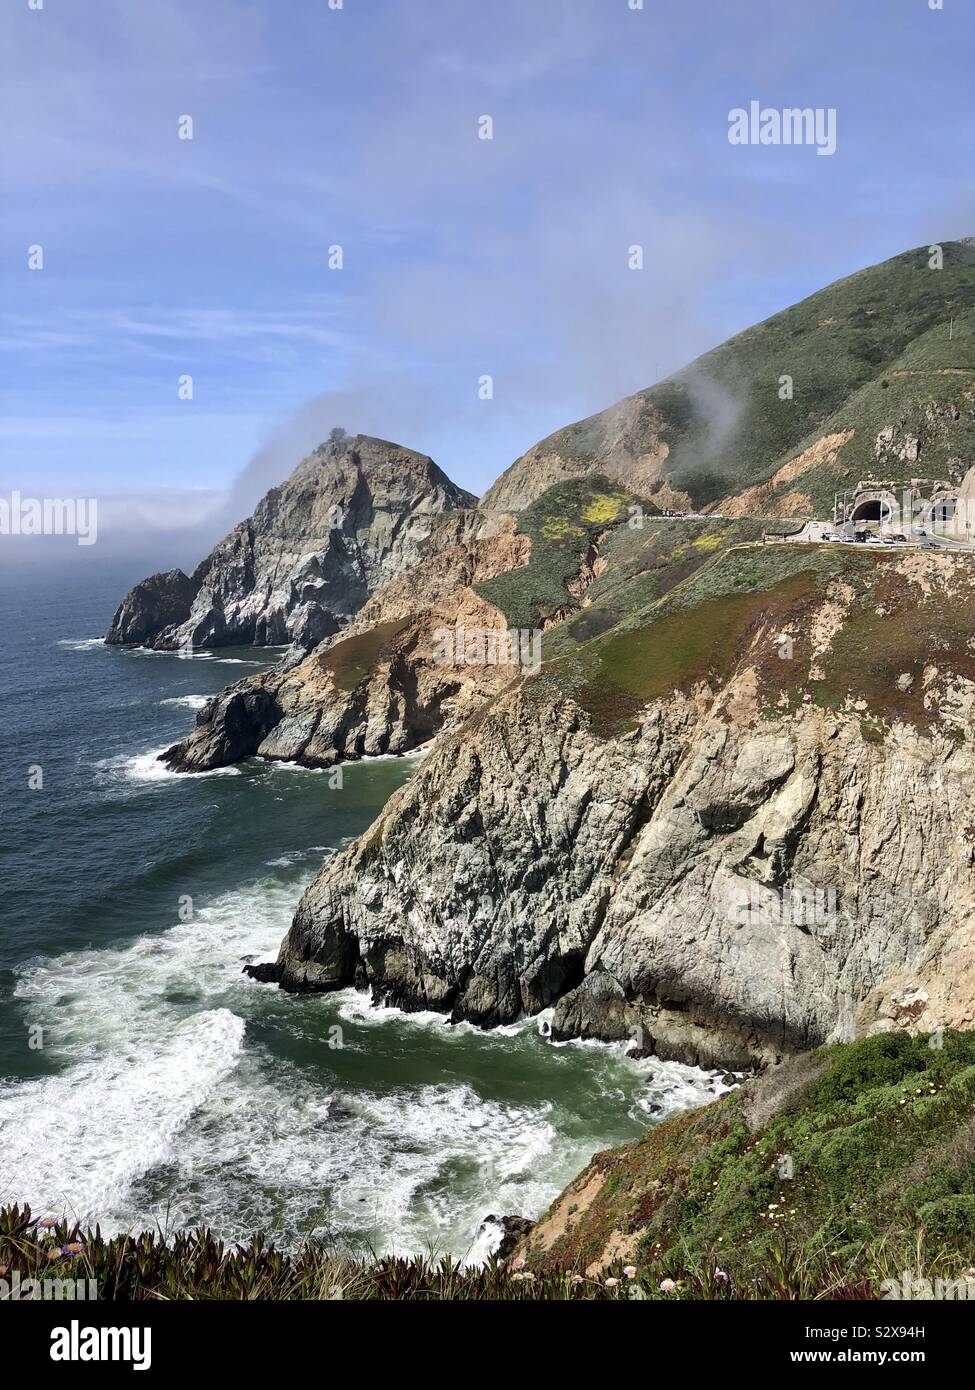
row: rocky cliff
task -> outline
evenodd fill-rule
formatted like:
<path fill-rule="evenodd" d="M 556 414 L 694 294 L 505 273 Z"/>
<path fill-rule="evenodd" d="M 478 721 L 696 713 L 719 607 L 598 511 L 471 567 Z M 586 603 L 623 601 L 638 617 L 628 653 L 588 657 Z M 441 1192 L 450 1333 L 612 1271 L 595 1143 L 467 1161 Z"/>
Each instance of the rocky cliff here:
<path fill-rule="evenodd" d="M 887 480 L 923 469 L 960 479 L 975 441 L 975 246 L 949 242 L 939 269 L 922 248 L 845 279 L 722 345 L 670 380 L 535 446 L 471 510 L 427 459 L 361 438 L 329 447 L 326 490 L 304 508 L 339 504 L 343 527 L 321 540 L 307 585 L 304 539 L 260 569 L 269 581 L 228 602 L 222 592 L 235 565 L 210 557 L 186 621 L 172 618 L 186 594 L 178 573 L 141 594 L 115 623 L 118 633 L 168 624 L 152 641 L 211 640 L 258 610 L 315 648 L 305 659 L 239 683 L 206 705 L 191 736 L 163 755 L 172 768 L 193 772 L 255 754 L 316 765 L 438 741 L 420 769 L 361 839 L 330 861 L 303 899 L 276 964 L 258 972 L 292 990 L 369 987 L 377 999 L 494 1025 L 551 1006 L 555 1035 L 623 1039 L 664 1056 L 740 1067 L 894 1024 L 936 1027 L 973 1023 L 973 756 L 975 567 L 971 555 L 763 542 L 796 527 L 767 520 L 823 510 L 834 492 L 880 465 Z M 488 655 L 512 629 L 542 640 L 540 673 Z M 438 650 L 444 632 L 475 634 L 474 653 Z M 724 514 L 677 522 L 659 513 L 675 504 Z M 305 497 L 323 463 L 316 455 L 298 470 Z M 297 528 L 302 505 L 284 508 Z"/>
<path fill-rule="evenodd" d="M 253 755 L 323 768 L 341 759 L 410 751 L 515 681 L 519 671 L 514 664 L 464 660 L 464 652 L 442 651 L 444 633 L 506 634 L 508 626 L 501 611 L 480 597 L 473 587 L 528 561 L 528 538 L 515 534 L 511 517 L 501 517 L 480 537 L 447 544 L 446 525 L 438 532 L 439 546 L 430 548 L 427 558 L 378 591 L 337 639 L 325 641 L 300 664 L 243 679 L 203 707 L 191 736 L 162 755 L 172 769 L 197 773 Z M 455 536 L 471 529 L 456 522 L 450 529 Z"/>
<path fill-rule="evenodd" d="M 137 585 L 121 603 L 105 640 L 111 644 L 136 643 L 161 649 L 249 644 L 268 645 L 295 643 L 307 650 L 344 627 L 372 594 L 417 562 L 440 517 L 475 503 L 473 496 L 454 486 L 429 458 L 385 441 L 361 435 L 331 440 L 301 462 L 286 482 L 268 492 L 251 515 L 220 542 L 189 578 L 178 571 L 151 577 Z"/>
<path fill-rule="evenodd" d="M 564 619 L 585 605 L 588 588 L 605 566 L 598 547 L 624 519 L 632 496 L 596 476 L 554 488 L 519 516 L 472 511 L 454 512 L 435 520 L 422 560 L 376 593 L 341 634 L 326 640 L 302 663 L 242 680 L 203 707 L 192 735 L 161 755 L 173 770 L 198 773 L 254 754 L 321 767 L 342 759 L 408 751 L 461 720 L 517 680 L 538 644 L 542 629 Z"/>
<path fill-rule="evenodd" d="M 975 757 L 969 735 L 975 676 L 968 621 L 975 577 L 969 557 L 863 555 L 784 545 L 738 547 L 618 631 L 590 639 L 501 695 L 440 744 L 359 841 L 329 862 L 303 898 L 272 975 L 288 990 L 322 990 L 356 983 L 401 1008 L 435 1008 L 482 1024 L 498 1024 L 554 1005 L 554 1035 L 624 1039 L 666 1057 L 738 1067 L 765 1063 L 786 1053 L 898 1024 L 969 1027 L 975 1019 L 975 953 L 972 946 Z"/>

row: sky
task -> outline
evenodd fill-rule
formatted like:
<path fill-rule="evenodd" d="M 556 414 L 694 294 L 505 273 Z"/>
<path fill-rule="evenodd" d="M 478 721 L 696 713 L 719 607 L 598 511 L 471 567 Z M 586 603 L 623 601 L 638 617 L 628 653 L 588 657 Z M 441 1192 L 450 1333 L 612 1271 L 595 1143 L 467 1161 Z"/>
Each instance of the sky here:
<path fill-rule="evenodd" d="M 0 0 L 0 492 L 99 498 L 102 534 L 139 551 L 208 545 L 336 426 L 392 439 L 431 455 L 456 482 L 479 494 L 518 455 L 547 433 L 648 385 L 737 331 L 836 279 L 908 248 L 974 234 L 972 59 L 975 6 L 964 0 L 718 0 L 437 0 Z M 836 109 L 836 148 L 730 144 L 729 112 L 750 105 Z M 643 269 L 630 268 L 630 247 L 643 247 Z"/>

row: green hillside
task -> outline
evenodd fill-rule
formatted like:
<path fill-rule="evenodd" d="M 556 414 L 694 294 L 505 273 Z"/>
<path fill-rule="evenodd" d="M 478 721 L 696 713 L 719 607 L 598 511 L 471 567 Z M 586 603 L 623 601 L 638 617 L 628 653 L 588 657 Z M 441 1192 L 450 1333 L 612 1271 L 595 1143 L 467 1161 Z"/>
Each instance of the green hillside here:
<path fill-rule="evenodd" d="M 591 714 L 595 731 L 611 737 L 633 726 L 647 702 L 706 680 L 716 691 L 746 666 L 755 675 L 754 699 L 769 718 L 804 703 L 857 712 L 867 736 L 876 739 L 895 721 L 926 728 L 939 723 L 938 693 L 953 676 L 975 681 L 975 654 L 971 646 L 971 615 L 975 592 L 975 556 L 910 553 L 863 547 L 760 543 L 761 522 L 713 522 L 650 524 L 645 528 L 638 553 L 645 565 L 634 573 L 611 566 L 590 591 L 592 602 L 578 618 L 544 634 L 542 671 L 529 688 L 539 698 L 567 694 Z M 814 642 L 815 616 L 827 602 L 837 605 L 828 641 Z M 779 639 L 784 633 L 791 641 L 790 656 L 783 660 Z M 656 546 L 665 551 L 655 568 L 646 563 Z M 625 550 L 621 532 L 610 538 Z"/>
<path fill-rule="evenodd" d="M 843 463 L 854 471 L 871 455 L 877 430 L 922 406 L 929 396 L 937 402 L 955 400 L 974 384 L 919 378 L 891 381 L 893 371 L 972 368 L 972 326 L 969 311 L 975 308 L 975 241 L 945 242 L 943 269 L 930 269 L 928 247 L 918 248 L 847 277 L 728 340 L 670 378 L 602 412 L 554 433 L 515 462 L 483 498 L 486 506 L 521 507 L 546 488 L 556 467 L 562 475 L 606 471 L 643 496 L 653 496 L 663 482 L 688 494 L 698 510 L 769 480 L 781 465 L 840 422 L 858 431 L 857 452 Z M 930 467 L 956 454 L 973 462 L 962 443 L 955 449 L 940 434 Z M 780 399 L 780 379 L 792 378 L 792 399 Z M 928 464 L 924 447 L 915 474 L 924 477 Z M 873 405 L 873 393 L 894 389 L 895 394 Z M 821 502 L 828 490 L 816 479 L 816 500 Z M 954 336 L 948 341 L 950 319 L 956 319 Z M 864 401 L 855 397 L 869 387 Z"/>
<path fill-rule="evenodd" d="M 526 1241 L 527 1265 L 541 1274 L 560 1269 L 617 1268 L 631 1262 L 641 1274 L 649 1267 L 659 1279 L 689 1280 L 700 1296 L 700 1274 L 718 1269 L 737 1284 L 797 1277 L 801 1269 L 824 1269 L 834 1259 L 847 1285 L 862 1276 L 877 1290 L 882 1279 L 919 1266 L 957 1279 L 975 1260 L 975 1034 L 954 1032 L 916 1037 L 896 1031 L 798 1056 L 707 1107 L 672 1118 L 625 1147 L 600 1153 L 549 1210 Z"/>

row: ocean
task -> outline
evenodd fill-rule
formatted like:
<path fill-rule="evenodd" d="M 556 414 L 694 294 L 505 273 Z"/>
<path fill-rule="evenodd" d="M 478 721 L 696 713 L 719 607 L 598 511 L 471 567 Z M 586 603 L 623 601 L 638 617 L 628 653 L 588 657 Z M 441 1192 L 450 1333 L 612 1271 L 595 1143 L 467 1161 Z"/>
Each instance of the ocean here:
<path fill-rule="evenodd" d="M 629 1059 L 618 1046 L 549 1042 L 537 1017 L 493 1032 L 375 1007 L 360 993 L 295 998 L 243 976 L 246 961 L 273 959 L 303 889 L 324 861 L 366 828 L 386 799 L 414 771 L 415 758 L 374 760 L 346 766 L 341 790 L 324 773 L 257 761 L 199 776 L 171 775 L 154 755 L 188 731 L 203 698 L 280 655 L 251 648 L 184 655 L 106 648 L 100 639 L 134 575 L 118 565 L 91 563 L 72 572 L 0 571 L 2 774 L 0 952 L 0 1204 L 29 1201 L 36 1215 L 70 1214 L 112 1230 L 208 1225 L 230 1240 L 259 1229 L 288 1247 L 313 1234 L 358 1250 L 484 1258 L 496 1233 L 479 1231 L 488 1213 L 537 1216 L 598 1149 L 628 1140 L 669 1113 L 708 1101 L 721 1087 L 712 1075 L 674 1063 Z"/>

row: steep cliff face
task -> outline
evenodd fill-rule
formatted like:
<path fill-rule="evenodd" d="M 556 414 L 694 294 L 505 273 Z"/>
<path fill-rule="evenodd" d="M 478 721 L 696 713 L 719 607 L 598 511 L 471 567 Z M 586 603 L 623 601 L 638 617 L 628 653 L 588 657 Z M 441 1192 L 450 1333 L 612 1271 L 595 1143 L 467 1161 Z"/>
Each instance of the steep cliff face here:
<path fill-rule="evenodd" d="M 444 634 L 505 634 L 508 627 L 502 612 L 479 596 L 474 587 L 526 562 L 531 549 L 527 537 L 515 534 L 512 517 L 495 518 L 482 539 L 445 544 L 452 537 L 470 532 L 466 521 L 444 521 L 426 559 L 378 592 L 337 639 L 325 642 L 297 666 L 247 678 L 215 698 L 200 713 L 193 734 L 162 756 L 174 770 L 198 772 L 233 762 L 252 754 L 321 768 L 342 759 L 410 751 L 518 679 L 519 670 L 514 663 L 464 659 L 465 652 L 445 651 Z"/>
<path fill-rule="evenodd" d="M 269 491 L 250 518 L 235 528 L 187 578 L 178 571 L 145 579 L 123 600 L 105 640 L 111 644 L 134 642 L 162 649 L 240 644 L 274 645 L 294 642 L 307 650 L 346 625 L 370 595 L 417 562 L 439 519 L 456 509 L 469 508 L 476 499 L 451 483 L 429 458 L 388 442 L 361 435 L 328 442 L 303 461 L 285 483 Z"/>
<path fill-rule="evenodd" d="M 302 901 L 273 973 L 285 989 L 317 991 L 357 983 L 400 1007 L 439 1009 L 479 1023 L 496 1025 L 554 1004 L 555 1035 L 627 1038 L 665 1057 L 734 1066 L 764 1063 L 788 1052 L 894 1025 L 969 1026 L 975 1019 L 975 951 L 972 944 L 975 756 L 969 732 L 975 677 L 964 618 L 975 577 L 967 560 L 944 557 L 827 558 L 809 548 L 782 546 L 731 553 L 698 585 L 728 595 L 689 607 L 694 594 L 673 592 L 649 624 L 584 645 L 590 667 L 562 660 L 498 698 L 437 747 L 363 838 L 326 865 Z M 742 597 L 738 583 L 761 560 L 794 566 L 791 578 Z M 698 621 L 709 652 L 674 651 L 673 633 Z M 645 699 L 639 680 L 661 681 L 660 654 L 667 654 L 666 687 Z M 890 644 L 876 648 L 879 607 L 889 624 Z M 792 633 L 797 650 L 783 662 L 780 637 Z M 851 647 L 860 652 L 860 669 L 845 676 Z M 717 620 L 722 642 L 707 635 Z"/>

